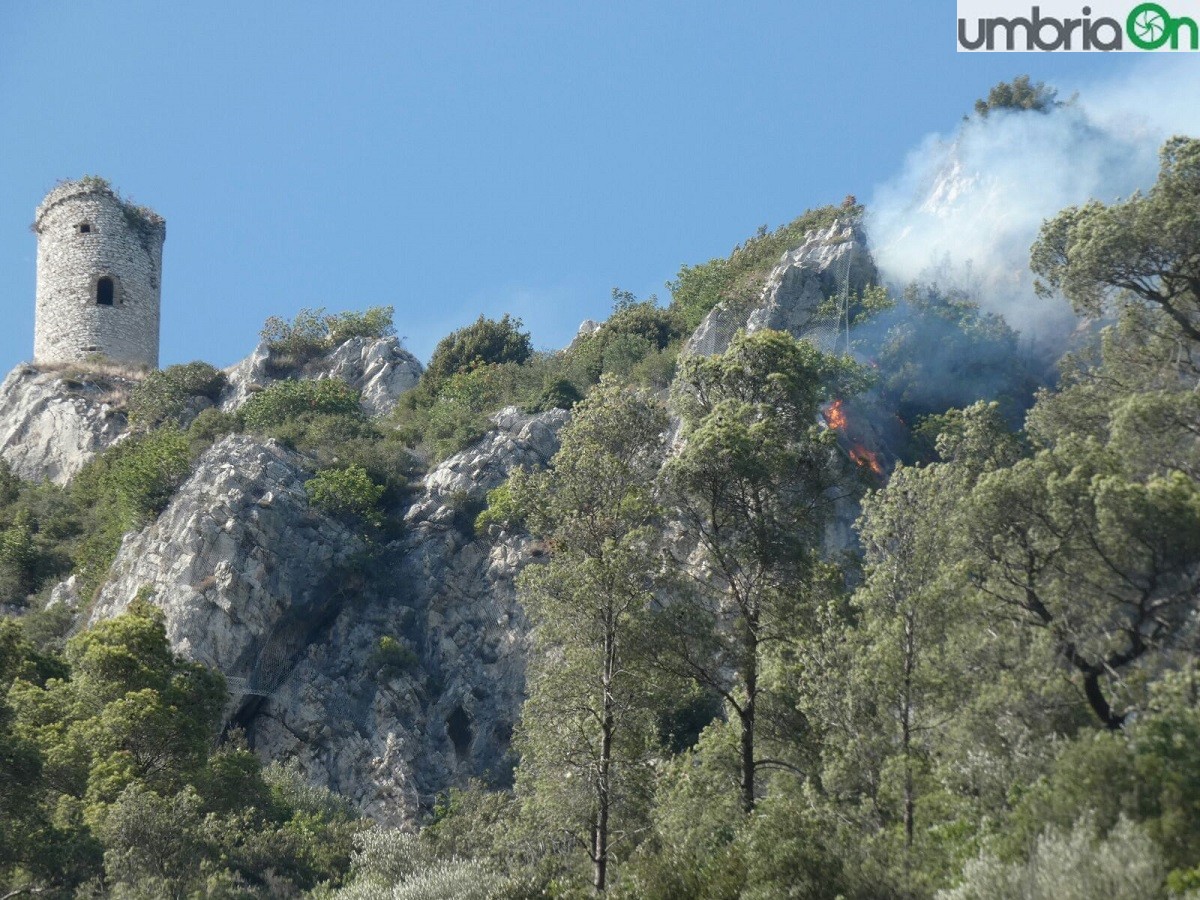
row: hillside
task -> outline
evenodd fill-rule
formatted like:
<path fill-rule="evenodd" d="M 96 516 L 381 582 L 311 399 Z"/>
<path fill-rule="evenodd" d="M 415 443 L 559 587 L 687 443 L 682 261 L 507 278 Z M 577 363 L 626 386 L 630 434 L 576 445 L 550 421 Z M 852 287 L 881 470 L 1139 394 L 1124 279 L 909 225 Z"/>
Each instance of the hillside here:
<path fill-rule="evenodd" d="M 224 372 L 198 362 L 150 373 L 104 365 L 19 366 L 0 386 L 0 883 L 10 896 L 165 897 L 571 897 L 603 890 L 620 897 L 1175 897 L 1200 889 L 1195 622 L 1200 581 L 1200 448 L 1195 394 L 1200 308 L 1200 141 L 1176 139 L 1164 147 L 1159 185 L 1142 197 L 1068 210 L 1045 224 L 1031 259 L 1043 292 L 1064 295 L 1081 318 L 1068 343 L 1037 348 L 967 294 L 934 283 L 884 284 L 853 198 L 752 237 L 725 258 L 682 268 L 668 307 L 615 290 L 613 313 L 558 352 L 536 352 L 519 319 L 481 319 L 445 338 L 424 367 L 396 339 L 391 308 L 268 321 L 251 356 Z"/>

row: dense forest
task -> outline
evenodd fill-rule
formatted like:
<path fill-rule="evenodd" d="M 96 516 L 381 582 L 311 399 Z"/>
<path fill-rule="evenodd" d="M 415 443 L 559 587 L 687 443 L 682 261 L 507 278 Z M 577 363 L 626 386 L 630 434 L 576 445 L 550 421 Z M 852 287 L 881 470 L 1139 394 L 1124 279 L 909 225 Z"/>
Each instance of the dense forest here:
<path fill-rule="evenodd" d="M 262 333 L 282 378 L 231 413 L 212 406 L 226 376 L 201 362 L 146 375 L 127 402 L 131 432 L 63 487 L 0 475 L 0 727 L 0 898 L 505 898 L 609 896 L 624 898 L 1200 898 L 1200 140 L 1178 137 L 1162 146 L 1159 179 L 1144 195 L 1066 209 L 1044 224 L 1029 257 L 1039 292 L 1071 302 L 1081 326 L 1050 360 L 972 296 L 931 283 L 867 288 L 849 299 L 850 353 L 833 354 L 781 330 L 740 331 L 719 355 L 686 353 L 686 340 L 714 307 L 753 304 L 778 257 L 816 230 L 860 219 L 853 197 L 752 237 L 724 258 L 681 269 L 667 305 L 614 290 L 612 316 L 559 352 L 537 351 L 519 319 L 481 319 L 442 340 L 417 384 L 386 417 L 370 418 L 346 383 L 302 378 L 309 360 L 349 337 L 392 334 L 390 308 L 269 321 Z M 359 576 L 369 580 L 422 471 L 478 441 L 501 407 L 572 410 L 549 468 L 516 470 L 463 525 L 481 540 L 523 531 L 545 551 L 520 574 L 518 596 L 531 625 L 526 694 L 509 770 L 447 792 L 414 829 L 383 828 L 279 761 L 265 766 L 226 718 L 223 676 L 172 652 L 159 609 L 142 597 L 125 614 L 80 630 L 77 613 L 49 601 L 52 585 L 75 572 L 83 597 L 96 593 L 125 533 L 154 521 L 203 451 L 231 432 L 272 437 L 310 459 L 309 502 L 363 537 Z M 976 113 L 1043 114 L 1056 103 L 1052 91 L 1021 79 L 997 88 Z M 381 641 L 374 668 L 414 666 L 410 650 Z"/>

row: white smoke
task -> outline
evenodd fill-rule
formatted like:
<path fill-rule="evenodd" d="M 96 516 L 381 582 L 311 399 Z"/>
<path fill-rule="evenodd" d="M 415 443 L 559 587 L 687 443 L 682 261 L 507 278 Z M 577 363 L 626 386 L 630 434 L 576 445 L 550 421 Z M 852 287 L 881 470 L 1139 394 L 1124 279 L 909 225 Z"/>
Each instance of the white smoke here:
<path fill-rule="evenodd" d="M 942 288 L 962 288 L 985 309 L 998 313 L 1035 344 L 1056 343 L 1075 322 L 1065 301 L 1040 299 L 1033 292 L 1028 253 L 1043 221 L 1065 207 L 1095 199 L 1108 203 L 1152 186 L 1158 171 L 1157 151 L 1164 139 L 1173 134 L 1200 135 L 1200 69 L 1189 59 L 1144 66 L 1123 81 L 1082 88 L 1071 102 L 1047 114 L 995 111 L 984 120 L 974 116 L 951 135 L 930 135 L 910 154 L 900 175 L 878 188 L 869 206 L 867 227 L 877 262 L 886 280 L 899 288 L 913 281 L 937 282 Z"/>

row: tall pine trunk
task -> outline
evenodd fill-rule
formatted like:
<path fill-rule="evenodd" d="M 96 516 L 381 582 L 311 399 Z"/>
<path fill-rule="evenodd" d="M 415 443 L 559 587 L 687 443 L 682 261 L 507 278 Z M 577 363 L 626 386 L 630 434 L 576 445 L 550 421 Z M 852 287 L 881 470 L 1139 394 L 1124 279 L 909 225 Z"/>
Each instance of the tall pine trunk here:
<path fill-rule="evenodd" d="M 606 626 L 602 682 L 603 693 L 600 748 L 597 777 L 597 795 L 598 805 L 596 823 L 593 835 L 593 886 L 600 893 L 606 889 L 609 839 L 609 821 L 611 801 L 611 765 L 613 733 L 615 729 L 614 702 L 612 691 L 612 681 L 614 673 L 616 644 L 613 622 L 610 614 Z"/>

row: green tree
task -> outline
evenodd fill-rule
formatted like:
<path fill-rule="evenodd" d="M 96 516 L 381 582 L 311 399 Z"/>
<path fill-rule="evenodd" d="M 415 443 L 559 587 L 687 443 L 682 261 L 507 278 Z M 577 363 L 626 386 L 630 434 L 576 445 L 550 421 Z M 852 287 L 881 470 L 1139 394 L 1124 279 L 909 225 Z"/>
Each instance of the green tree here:
<path fill-rule="evenodd" d="M 632 840 L 647 786 L 647 761 L 654 733 L 648 666 L 638 653 L 639 633 L 647 626 L 657 559 L 653 526 L 659 514 L 652 493 L 668 422 L 664 410 L 646 397 L 606 380 L 580 405 L 562 435 L 562 445 L 545 474 L 516 474 L 510 482 L 532 532 L 546 538 L 553 550 L 548 564 L 528 568 L 520 578 L 520 598 L 536 627 L 526 700 L 516 744 L 521 753 L 517 784 L 536 818 L 567 834 L 587 851 L 595 890 L 605 890 L 615 849 Z"/>
<path fill-rule="evenodd" d="M 341 380 L 332 378 L 316 380 L 286 380 L 275 382 L 266 389 L 250 397 L 240 411 L 245 426 L 256 431 L 286 425 L 300 418 L 338 415 L 356 417 L 361 416 L 359 393 Z"/>
<path fill-rule="evenodd" d="M 851 362 L 823 355 L 807 342 L 798 342 L 783 332 L 765 330 L 736 336 L 726 354 L 712 357 L 689 357 L 682 365 L 673 398 L 683 422 L 683 445 L 663 469 L 663 488 L 677 517 L 698 543 L 700 565 L 683 567 L 690 575 L 686 589 L 664 609 L 672 633 L 659 658 L 675 672 L 719 693 L 736 717 L 741 731 L 741 787 L 743 808 L 752 809 L 757 797 L 756 777 L 759 767 L 787 765 L 786 760 L 764 757 L 756 750 L 766 654 L 795 640 L 812 618 L 814 581 L 824 528 L 840 497 L 849 495 L 850 472 L 833 433 L 817 425 L 821 404 L 861 389 L 862 376 Z"/>
<path fill-rule="evenodd" d="M 1153 900 L 1164 897 L 1164 865 L 1161 852 L 1144 830 L 1135 823 L 1123 818 L 1108 835 L 1098 834 L 1094 823 L 1084 817 L 1068 830 L 1050 827 L 1039 839 L 1027 859 L 1007 864 L 986 851 L 964 868 L 962 881 L 956 888 L 938 892 L 936 900 L 1087 900 L 1099 896 L 1117 900 Z"/>
<path fill-rule="evenodd" d="M 303 366 L 314 358 L 352 338 L 382 338 L 394 335 L 393 317 L 394 309 L 390 306 L 379 306 L 362 311 L 326 314 L 324 308 L 304 308 L 290 321 L 278 316 L 268 317 L 260 333 L 260 338 L 267 344 L 273 368 L 277 370 L 294 370 Z"/>
<path fill-rule="evenodd" d="M 52 665 L 0 626 L 0 651 L 12 650 L 22 659 L 11 665 L 0 656 L 0 679 L 14 679 L 0 706 L 0 848 L 0 876 L 19 889 L 68 895 L 83 881 L 102 881 L 113 896 L 136 898 L 211 896 L 292 896 L 325 880 L 335 883 L 348 868 L 351 838 L 358 825 L 344 803 L 287 770 L 266 770 L 234 737 L 214 752 L 227 695 L 221 675 L 172 654 L 159 610 L 139 600 L 123 615 L 101 623 L 69 640 L 66 655 L 71 670 Z"/>
<path fill-rule="evenodd" d="M 1022 623 L 1078 674 L 1089 708 L 1106 728 L 1120 728 L 1126 713 L 1114 707 L 1108 688 L 1146 657 L 1175 645 L 1185 629 L 1200 579 L 1194 564 L 1200 556 L 1200 487 L 1181 472 L 1143 478 L 1124 467 L 1122 458 L 1096 443 L 1071 439 L 984 476 L 971 492 L 965 524 L 968 576 L 1000 621 Z"/>
<path fill-rule="evenodd" d="M 164 427 L 151 432 L 133 435 L 112 447 L 84 467 L 69 490 L 75 506 L 85 511 L 85 522 L 88 528 L 78 555 L 77 566 L 82 582 L 82 593 L 85 597 L 99 588 L 126 532 L 147 525 L 161 512 L 190 473 L 194 451 L 186 433 L 172 427 Z"/>
<path fill-rule="evenodd" d="M 1032 82 L 1029 75 L 1017 75 L 1011 82 L 1000 82 L 991 88 L 986 99 L 977 99 L 974 105 L 975 111 L 981 117 L 985 119 L 992 110 L 1028 110 L 1046 112 L 1063 104 L 1057 100 L 1057 91 L 1041 82 Z"/>
<path fill-rule="evenodd" d="M 1060 290 L 1080 313 L 1099 316 L 1114 298 L 1121 305 L 1142 304 L 1161 309 L 1190 343 L 1200 342 L 1200 140 L 1174 136 L 1161 147 L 1159 178 L 1146 194 L 1136 194 L 1124 202 L 1106 205 L 1097 201 L 1066 209 L 1044 224 L 1032 251 L 1031 268 L 1039 277 L 1038 288 L 1044 295 Z"/>
<path fill-rule="evenodd" d="M 947 735 L 947 725 L 971 698 L 970 681 L 980 662 L 972 649 L 978 642 L 978 615 L 957 577 L 953 562 L 960 531 L 961 500 L 981 474 L 1012 463 L 1021 448 L 1005 426 L 996 404 L 979 404 L 943 418 L 944 431 L 939 444 L 943 461 L 929 466 L 896 468 L 886 486 L 866 496 L 857 526 L 864 555 L 865 579 L 853 596 L 847 625 L 830 627 L 808 657 L 820 672 L 842 671 L 845 677 L 821 679 L 806 706 L 823 736 L 822 790 L 845 803 L 838 817 L 849 820 L 846 837 L 873 876 L 903 896 L 919 896 L 953 856 L 956 842 L 936 833 L 934 826 L 955 816 L 938 768 L 939 757 L 964 752 Z"/>
<path fill-rule="evenodd" d="M 506 314 L 498 321 L 482 316 L 474 323 L 456 331 L 440 341 L 436 347 L 423 378 L 434 393 L 452 375 L 465 373 L 478 366 L 511 363 L 521 364 L 528 360 L 533 354 L 530 335 L 522 330 L 522 321 Z"/>
<path fill-rule="evenodd" d="M 36 566 L 38 562 L 38 553 L 35 545 L 32 513 L 27 509 L 19 509 L 11 525 L 0 534 L 0 595 L 9 603 L 20 602 L 36 587 Z"/>
<path fill-rule="evenodd" d="M 380 502 L 385 491 L 384 487 L 374 482 L 363 467 L 355 465 L 342 468 L 324 470 L 305 483 L 305 489 L 312 506 L 333 515 L 376 526 L 381 523 Z"/>
<path fill-rule="evenodd" d="M 791 222 L 769 231 L 764 224 L 753 237 L 736 246 L 728 258 L 715 258 L 705 263 L 682 266 L 675 281 L 668 284 L 672 294 L 671 307 L 685 331 L 692 331 L 714 307 L 721 303 L 744 304 L 757 299 L 767 276 L 778 263 L 782 253 L 799 246 L 810 231 L 827 228 L 840 218 L 851 221 L 861 213 L 861 207 L 854 205 L 841 207 L 830 205 L 809 210 Z"/>

